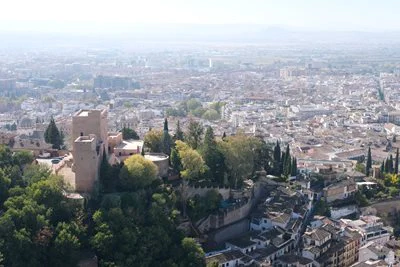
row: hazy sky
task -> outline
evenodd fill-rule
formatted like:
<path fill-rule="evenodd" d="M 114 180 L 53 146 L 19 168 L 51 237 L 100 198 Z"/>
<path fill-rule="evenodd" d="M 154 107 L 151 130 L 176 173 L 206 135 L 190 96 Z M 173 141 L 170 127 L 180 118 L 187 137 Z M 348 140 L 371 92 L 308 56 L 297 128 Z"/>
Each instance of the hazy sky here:
<path fill-rule="evenodd" d="M 108 22 L 132 24 L 154 24 L 177 23 L 200 24 L 259 24 L 275 26 L 286 26 L 317 30 L 368 30 L 372 31 L 389 30 L 400 30 L 400 0 L 394 0 L 33 0 L 4 0 L 1 4 L 0 29 L 12 29 L 16 27 L 22 29 L 43 29 L 55 22 L 61 23 L 72 22 L 108 23 Z"/>

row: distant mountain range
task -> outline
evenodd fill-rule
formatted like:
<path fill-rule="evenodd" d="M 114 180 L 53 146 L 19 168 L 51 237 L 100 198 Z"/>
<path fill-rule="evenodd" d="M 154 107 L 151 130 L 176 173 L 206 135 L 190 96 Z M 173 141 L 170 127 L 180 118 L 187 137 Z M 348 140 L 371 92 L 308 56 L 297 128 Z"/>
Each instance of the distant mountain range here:
<path fill-rule="evenodd" d="M 109 43 L 150 42 L 171 42 L 175 43 L 206 42 L 230 43 L 279 44 L 313 44 L 317 43 L 333 45 L 343 43 L 347 43 L 364 45 L 369 44 L 400 44 L 400 31 L 382 32 L 344 31 L 316 31 L 305 29 L 280 26 L 250 25 L 210 25 L 174 24 L 156 25 L 109 23 L 89 23 L 85 22 L 61 23 L 36 22 L 28 23 L 16 22 L 7 24 L 3 22 L 0 26 L 0 38 L 8 42 L 0 42 L 0 48 L 11 44 L 18 45 L 26 45 L 26 43 L 47 42 L 47 44 L 53 44 L 69 42 L 73 44 Z"/>

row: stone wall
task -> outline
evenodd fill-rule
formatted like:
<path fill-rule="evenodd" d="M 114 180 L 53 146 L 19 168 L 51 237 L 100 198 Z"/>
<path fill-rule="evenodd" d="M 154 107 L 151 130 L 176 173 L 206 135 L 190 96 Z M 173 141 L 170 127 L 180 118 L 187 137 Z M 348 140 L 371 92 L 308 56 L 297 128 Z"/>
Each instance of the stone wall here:
<path fill-rule="evenodd" d="M 253 200 L 247 200 L 247 201 L 228 208 L 223 211 L 219 211 L 218 213 L 209 215 L 209 216 L 200 220 L 196 224 L 196 226 L 201 233 L 205 233 L 211 230 L 218 229 L 236 222 L 246 218 L 249 214 L 253 205 Z"/>
<path fill-rule="evenodd" d="M 214 241 L 218 243 L 223 242 L 230 239 L 235 238 L 249 231 L 249 220 L 250 219 L 246 218 L 242 220 L 230 225 L 223 228 L 217 230 L 210 235 L 210 236 Z"/>
<path fill-rule="evenodd" d="M 357 206 L 355 205 L 351 205 L 347 206 L 339 208 L 331 208 L 331 217 L 334 219 L 339 219 L 345 217 L 354 213 L 358 212 Z"/>
<path fill-rule="evenodd" d="M 400 212 L 400 199 L 395 199 L 393 200 L 389 200 L 376 203 L 373 204 L 368 207 L 364 208 L 361 209 L 362 213 L 367 213 L 381 217 L 387 223 L 391 223 L 396 212 Z"/>

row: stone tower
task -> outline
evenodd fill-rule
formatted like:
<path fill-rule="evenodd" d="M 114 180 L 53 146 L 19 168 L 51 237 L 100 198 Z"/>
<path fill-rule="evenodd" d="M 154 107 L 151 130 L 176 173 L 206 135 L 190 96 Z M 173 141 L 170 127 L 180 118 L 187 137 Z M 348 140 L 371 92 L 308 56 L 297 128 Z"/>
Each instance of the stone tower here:
<path fill-rule="evenodd" d="M 107 110 L 80 110 L 72 117 L 72 128 L 73 148 L 73 164 L 72 169 L 75 173 L 75 191 L 83 193 L 91 193 L 93 190 L 95 181 L 98 179 L 99 169 L 103 151 L 108 151 Z"/>

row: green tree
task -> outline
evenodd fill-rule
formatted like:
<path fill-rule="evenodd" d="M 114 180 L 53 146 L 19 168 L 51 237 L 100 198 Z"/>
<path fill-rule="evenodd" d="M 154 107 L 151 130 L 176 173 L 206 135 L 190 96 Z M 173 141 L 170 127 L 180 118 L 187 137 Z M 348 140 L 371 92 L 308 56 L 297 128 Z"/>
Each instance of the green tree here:
<path fill-rule="evenodd" d="M 56 125 L 53 117 L 52 117 L 48 126 L 46 129 L 44 134 L 45 142 L 53 145 L 53 148 L 58 149 L 60 149 L 63 144 L 61 136 L 59 131 Z"/>
<path fill-rule="evenodd" d="M 203 160 L 201 156 L 197 151 L 193 149 L 187 144 L 183 142 L 178 140 L 176 143 L 176 147 L 180 159 L 182 164 L 182 171 L 180 172 L 182 177 L 188 180 L 199 180 L 207 169 Z"/>
<path fill-rule="evenodd" d="M 33 164 L 28 166 L 24 169 L 23 177 L 22 177 L 25 184 L 30 185 L 42 180 L 45 180 L 49 178 L 51 173 L 51 170 L 45 165 L 40 164 L 36 165 Z"/>
<path fill-rule="evenodd" d="M 180 107 L 181 108 L 170 108 L 166 109 L 166 115 L 170 117 L 172 116 L 173 117 L 185 117 L 187 114 L 186 110 Z"/>
<path fill-rule="evenodd" d="M 359 205 L 360 207 L 364 207 L 369 205 L 369 204 L 368 200 L 364 194 L 359 191 L 357 191 L 355 195 L 355 200 L 358 206 Z"/>
<path fill-rule="evenodd" d="M 21 167 L 21 168 L 26 165 L 32 163 L 34 159 L 32 152 L 28 151 L 16 151 L 13 155 L 12 157 L 15 164 Z"/>
<path fill-rule="evenodd" d="M 195 121 L 191 120 L 189 123 L 188 130 L 185 136 L 186 138 L 185 140 L 186 142 L 191 148 L 196 149 L 200 146 L 204 129 L 200 122 Z"/>
<path fill-rule="evenodd" d="M 102 160 L 100 164 L 99 173 L 100 191 L 104 193 L 109 193 L 114 191 L 115 189 L 115 177 L 112 176 L 111 170 L 111 166 L 108 161 L 106 152 L 105 147 L 102 154 Z"/>
<path fill-rule="evenodd" d="M 205 254 L 200 245 L 193 240 L 195 239 L 186 237 L 181 240 L 183 252 L 184 257 L 180 263 L 181 266 L 189 266 L 187 267 L 193 266 L 191 267 L 205 266 Z"/>
<path fill-rule="evenodd" d="M 399 160 L 399 148 L 397 148 L 395 160 L 394 173 L 397 174 L 398 174 Z"/>
<path fill-rule="evenodd" d="M 130 140 L 128 139 L 139 140 L 140 138 L 138 134 L 137 134 L 135 130 L 131 129 L 132 128 L 123 127 L 123 129 L 121 130 L 123 137 L 124 140 Z"/>
<path fill-rule="evenodd" d="M 79 250 L 81 247 L 81 242 L 79 238 L 81 234 L 82 230 L 75 222 L 68 223 L 64 222 L 59 222 L 56 228 L 56 235 L 54 241 L 54 245 L 52 258 L 52 262 L 53 266 L 76 266 L 78 262 L 79 256 Z"/>
<path fill-rule="evenodd" d="M 280 169 L 281 165 L 281 150 L 279 141 L 277 141 L 275 147 L 274 146 L 273 161 L 273 174 L 277 176 L 279 176 L 282 174 Z"/>
<path fill-rule="evenodd" d="M 317 215 L 320 215 L 330 217 L 331 215 L 330 208 L 327 203 L 326 201 L 321 199 L 322 200 L 317 201 L 314 207 L 316 216 Z"/>
<path fill-rule="evenodd" d="M 385 163 L 384 169 L 384 173 L 389 173 L 390 171 L 390 167 L 389 166 L 390 162 L 388 157 L 384 163 Z"/>
<path fill-rule="evenodd" d="M 220 119 L 220 115 L 216 110 L 212 109 L 210 109 L 206 110 L 202 115 L 202 118 L 206 120 L 213 121 Z"/>
<path fill-rule="evenodd" d="M 176 228 L 178 222 L 173 219 L 177 216 L 174 207 L 176 199 L 172 190 L 161 186 L 157 188 L 140 189 L 134 192 L 124 193 L 121 197 L 119 207 L 102 208 L 94 213 L 93 217 L 94 227 L 94 232 L 90 242 L 99 259 L 100 265 L 107 266 L 186 266 L 186 258 L 195 254 L 190 245 L 188 244 L 183 247 L 182 241 L 184 237 Z M 192 258 L 193 261 L 198 258 Z"/>
<path fill-rule="evenodd" d="M 4 201 L 7 199 L 8 195 L 8 191 L 10 187 L 11 183 L 11 179 L 7 176 L 3 170 L 4 169 L 0 169 L 0 210 L 3 205 Z"/>
<path fill-rule="evenodd" d="M 237 134 L 239 135 L 227 137 L 223 142 L 218 143 L 224 156 L 226 165 L 230 180 L 230 185 L 237 188 L 242 184 L 243 179 L 250 177 L 254 170 L 255 158 L 257 155 L 256 151 L 262 145 L 258 138 L 252 137 L 248 137 L 242 134 Z"/>
<path fill-rule="evenodd" d="M 283 174 L 286 178 L 287 177 L 291 174 L 291 165 L 292 161 L 291 160 L 290 149 L 289 144 L 287 144 L 286 151 L 284 154 L 283 159 Z"/>
<path fill-rule="evenodd" d="M 388 171 L 389 173 L 393 173 L 394 168 L 393 167 L 393 158 L 392 154 L 390 154 L 388 164 Z"/>
<path fill-rule="evenodd" d="M 148 186 L 155 180 L 157 179 L 157 166 L 152 162 L 146 159 L 140 155 L 134 155 L 125 160 L 124 165 L 120 173 L 120 179 L 122 188 L 127 190 L 131 190 Z"/>
<path fill-rule="evenodd" d="M 163 153 L 170 155 L 171 151 L 171 137 L 169 133 L 168 125 L 168 121 L 167 118 L 165 118 L 164 123 L 162 138 L 162 143 Z"/>
<path fill-rule="evenodd" d="M 260 143 L 260 145 L 255 151 L 255 160 L 253 173 L 254 172 L 264 169 L 266 172 L 270 173 L 271 171 L 272 155 L 273 151 L 271 146 L 265 142 L 262 138 L 258 137 L 257 137 Z"/>
<path fill-rule="evenodd" d="M 174 142 L 178 140 L 183 141 L 184 141 L 184 134 L 180 126 L 180 122 L 178 119 L 177 123 L 175 133 L 173 137 Z"/>
<path fill-rule="evenodd" d="M 217 114 L 221 114 L 222 109 L 223 105 L 224 107 L 226 103 L 218 101 L 219 102 L 215 102 L 210 105 L 210 108 L 215 110 L 219 113 Z"/>
<path fill-rule="evenodd" d="M 10 149 L 4 145 L 0 145 L 0 168 L 2 168 L 10 166 L 14 163 L 13 160 L 12 153 Z"/>
<path fill-rule="evenodd" d="M 292 159 L 292 163 L 291 176 L 297 176 L 297 160 L 294 156 Z"/>
<path fill-rule="evenodd" d="M 186 107 L 189 112 L 193 111 L 199 108 L 201 108 L 202 105 L 201 104 L 198 100 L 191 98 L 193 99 L 189 99 L 186 103 Z"/>
<path fill-rule="evenodd" d="M 370 147 L 368 148 L 367 159 L 366 163 L 365 172 L 366 176 L 369 176 L 370 175 L 370 171 L 372 167 L 372 162 L 371 149 Z"/>
<path fill-rule="evenodd" d="M 147 132 L 144 138 L 144 144 L 147 149 L 148 149 L 152 152 L 157 152 L 155 153 L 162 152 L 163 144 L 162 140 L 163 132 L 158 130 L 149 130 L 151 131 Z"/>
<path fill-rule="evenodd" d="M 224 157 L 218 146 L 214 136 L 213 129 L 209 126 L 206 130 L 204 141 L 201 151 L 202 156 L 208 168 L 209 179 L 221 185 L 224 183 L 225 170 L 225 166 Z"/>
<path fill-rule="evenodd" d="M 171 159 L 171 164 L 174 170 L 179 174 L 182 169 L 182 164 L 180 158 L 176 149 L 172 149 L 171 152 L 171 156 L 170 161 Z"/>

